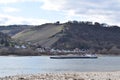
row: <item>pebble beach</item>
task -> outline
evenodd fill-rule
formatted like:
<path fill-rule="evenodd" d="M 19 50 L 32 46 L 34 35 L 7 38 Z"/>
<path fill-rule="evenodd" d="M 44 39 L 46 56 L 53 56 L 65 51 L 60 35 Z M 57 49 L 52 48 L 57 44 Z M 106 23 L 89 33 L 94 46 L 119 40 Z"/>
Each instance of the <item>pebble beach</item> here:
<path fill-rule="evenodd" d="M 46 73 L 42 74 L 44 73 L 37 74 L 33 74 L 21 75 L 9 76 L 1 77 L 0 80 L 120 80 L 120 71 L 117 71 L 113 72 L 65 72 L 51 73 Z"/>

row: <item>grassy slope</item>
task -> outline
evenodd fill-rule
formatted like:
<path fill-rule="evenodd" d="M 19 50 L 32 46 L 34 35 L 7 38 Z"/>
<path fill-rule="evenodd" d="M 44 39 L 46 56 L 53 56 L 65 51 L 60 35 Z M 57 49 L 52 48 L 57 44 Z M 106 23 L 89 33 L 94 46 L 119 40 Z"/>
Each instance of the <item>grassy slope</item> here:
<path fill-rule="evenodd" d="M 20 32 L 25 29 L 27 29 L 33 27 L 32 25 L 9 25 L 7 26 L 0 26 L 0 32 L 4 33 L 10 36 L 12 36 Z"/>
<path fill-rule="evenodd" d="M 51 44 L 52 44 L 58 40 L 60 38 L 58 37 L 50 37 L 61 31 L 63 27 L 62 25 L 58 25 L 50 24 L 48 25 L 44 25 L 44 27 L 40 28 L 38 28 L 34 29 L 36 28 L 32 29 L 34 28 L 28 29 L 27 29 L 13 36 L 12 38 L 18 39 L 24 41 L 29 41 L 36 44 L 37 43 L 41 44 L 43 46 L 51 46 Z"/>

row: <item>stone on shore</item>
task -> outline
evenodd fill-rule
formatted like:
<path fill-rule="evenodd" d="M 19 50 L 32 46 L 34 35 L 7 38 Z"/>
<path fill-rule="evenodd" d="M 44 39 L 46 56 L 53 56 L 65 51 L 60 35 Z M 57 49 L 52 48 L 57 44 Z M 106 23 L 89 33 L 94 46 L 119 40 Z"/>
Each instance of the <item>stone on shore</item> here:
<path fill-rule="evenodd" d="M 73 72 L 59 73 L 51 73 L 37 74 L 22 75 L 11 76 L 8 76 L 0 78 L 0 80 L 120 80 L 120 72 L 119 71 L 117 72 Z"/>

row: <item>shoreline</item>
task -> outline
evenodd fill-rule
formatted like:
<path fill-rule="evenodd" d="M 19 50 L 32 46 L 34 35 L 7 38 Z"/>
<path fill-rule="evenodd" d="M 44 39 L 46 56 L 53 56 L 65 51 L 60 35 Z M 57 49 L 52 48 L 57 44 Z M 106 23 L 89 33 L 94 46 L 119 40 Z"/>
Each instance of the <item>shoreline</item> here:
<path fill-rule="evenodd" d="M 43 56 L 62 56 L 60 55 L 0 55 L 0 57 L 25 57 L 30 56 L 30 57 Z M 98 57 L 107 57 L 105 56 L 110 57 L 120 57 L 120 55 L 109 55 L 97 54 Z M 67 56 L 66 53 L 65 55 Z M 68 53 L 68 55 L 69 55 L 69 54 Z"/>
<path fill-rule="evenodd" d="M 63 72 L 49 73 L 45 73 L 31 74 L 26 74 L 20 75 L 10 76 L 0 77 L 0 80 L 120 80 L 120 71 L 114 71 L 110 72 Z"/>

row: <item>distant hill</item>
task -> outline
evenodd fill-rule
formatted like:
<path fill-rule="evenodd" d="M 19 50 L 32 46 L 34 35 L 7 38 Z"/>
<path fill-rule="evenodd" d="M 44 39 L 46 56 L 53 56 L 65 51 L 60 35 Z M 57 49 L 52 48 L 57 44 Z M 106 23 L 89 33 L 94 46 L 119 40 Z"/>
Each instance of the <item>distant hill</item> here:
<path fill-rule="evenodd" d="M 62 24 L 64 25 L 64 29 L 60 32 L 63 34 L 65 34 L 60 38 L 58 38 L 60 39 L 53 44 L 55 45 L 52 45 L 52 47 L 62 49 L 72 49 L 76 48 L 85 49 L 90 49 L 100 53 L 107 54 L 120 54 L 120 27 L 116 26 L 109 26 L 105 24 L 101 24 L 97 22 L 94 23 L 94 24 L 91 22 L 85 22 L 71 21 L 73 22 L 69 22 Z"/>
<path fill-rule="evenodd" d="M 62 23 L 63 24 L 57 23 L 49 23 L 37 26 L 35 26 L 31 28 L 27 28 L 16 34 L 11 38 L 17 39 L 23 41 L 30 42 L 34 44 L 38 44 L 44 47 L 50 47 L 58 49 L 72 49 L 76 48 L 85 49 L 92 49 L 98 52 L 99 50 L 100 52 L 100 53 L 120 54 L 120 27 L 116 26 L 111 26 L 104 24 L 103 24 L 96 22 L 95 23 L 89 22 L 85 22 L 79 21 L 81 22 L 75 21 L 68 21 L 70 22 Z"/>
<path fill-rule="evenodd" d="M 7 34 L 10 36 L 12 36 L 18 33 L 19 32 L 20 32 L 25 29 L 28 28 L 30 28 L 34 26 L 32 25 L 10 25 L 6 26 L 0 26 L 0 32 Z"/>
<path fill-rule="evenodd" d="M 54 46 L 60 48 L 66 48 L 71 49 L 76 47 L 81 48 L 94 48 L 98 49 L 97 48 L 101 49 L 102 48 L 106 48 L 114 45 L 119 46 L 120 44 L 120 27 L 116 26 L 107 26 L 107 27 L 102 24 L 98 23 L 93 24 L 89 22 L 76 22 L 78 21 L 74 22 L 75 21 L 71 22 L 70 22 L 63 24 L 64 26 L 64 28 L 62 32 L 61 33 L 65 34 L 56 42 Z"/>

